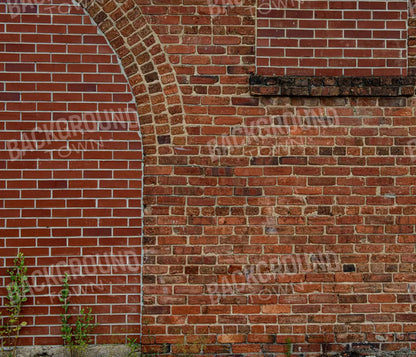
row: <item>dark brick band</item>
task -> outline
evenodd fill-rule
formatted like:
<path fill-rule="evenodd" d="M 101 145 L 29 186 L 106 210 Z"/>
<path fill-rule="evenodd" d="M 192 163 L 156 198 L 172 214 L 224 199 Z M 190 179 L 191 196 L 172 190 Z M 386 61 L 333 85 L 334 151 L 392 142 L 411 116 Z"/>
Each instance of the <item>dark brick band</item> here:
<path fill-rule="evenodd" d="M 307 96 L 318 97 L 349 96 L 358 97 L 381 96 L 393 97 L 402 96 L 413 96 L 415 93 L 415 83 L 416 77 L 412 76 L 366 77 L 307 77 L 291 76 L 273 77 L 254 75 L 250 77 L 250 91 L 251 95 L 272 96 Z"/>

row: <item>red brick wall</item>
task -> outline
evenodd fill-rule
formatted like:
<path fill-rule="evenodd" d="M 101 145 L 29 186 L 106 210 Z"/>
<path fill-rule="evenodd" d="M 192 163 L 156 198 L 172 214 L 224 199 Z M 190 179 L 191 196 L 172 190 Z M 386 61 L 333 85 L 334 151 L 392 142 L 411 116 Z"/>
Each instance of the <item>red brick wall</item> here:
<path fill-rule="evenodd" d="M 384 75 L 407 75 L 407 23 L 408 1 L 308 1 L 286 0 L 264 0 L 259 3 L 257 11 L 257 40 L 256 59 L 257 73 L 271 75 L 325 75 L 329 76 Z"/>
<path fill-rule="evenodd" d="M 237 354 L 261 356 L 274 353 L 282 355 L 290 337 L 298 355 L 316 356 L 326 351 L 345 351 L 350 343 L 368 344 L 385 351 L 413 348 L 415 321 L 413 298 L 414 267 L 414 147 L 416 130 L 413 98 L 254 97 L 249 95 L 249 75 L 255 72 L 256 25 L 253 17 L 256 7 L 252 1 L 230 2 L 165 1 L 143 5 L 128 0 L 124 2 L 83 2 L 121 60 L 137 103 L 144 154 L 143 204 L 144 222 L 143 281 L 142 342 L 156 349 L 166 343 L 170 351 L 178 351 L 183 343 L 204 342 L 206 355 Z M 132 316 L 132 326 L 140 326 Z M 99 342 L 112 340 L 99 337 Z"/>
<path fill-rule="evenodd" d="M 140 281 L 142 218 L 142 143 L 140 138 L 137 110 L 131 88 L 113 50 L 82 9 L 71 4 L 48 5 L 41 2 L 40 5 L 0 5 L 2 28 L 1 40 L 0 147 L 0 208 L 1 266 L 10 266 L 19 249 L 26 256 L 32 287 L 31 296 L 24 311 L 28 326 L 22 330 L 24 344 L 61 344 L 59 293 L 64 272 L 69 272 L 73 304 L 91 306 L 99 326 L 95 331 L 99 335 L 93 342 L 125 342 L 125 332 L 139 331 L 140 317 Z M 5 295 L 6 273 L 3 267 L 1 296 Z"/>

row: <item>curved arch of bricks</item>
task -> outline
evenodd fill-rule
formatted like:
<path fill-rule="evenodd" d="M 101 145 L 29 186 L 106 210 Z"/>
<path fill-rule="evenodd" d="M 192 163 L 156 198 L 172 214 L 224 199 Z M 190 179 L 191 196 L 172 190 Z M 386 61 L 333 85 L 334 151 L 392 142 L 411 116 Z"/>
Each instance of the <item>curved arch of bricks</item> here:
<path fill-rule="evenodd" d="M 136 99 L 145 154 L 151 155 L 157 153 L 157 144 L 182 144 L 178 136 L 183 133 L 183 110 L 181 98 L 172 65 L 168 61 L 158 38 L 134 1 L 119 2 L 115 0 L 108 1 L 101 5 L 99 1 L 92 1 L 77 0 L 85 9 L 103 33 L 119 57 L 127 75 Z"/>

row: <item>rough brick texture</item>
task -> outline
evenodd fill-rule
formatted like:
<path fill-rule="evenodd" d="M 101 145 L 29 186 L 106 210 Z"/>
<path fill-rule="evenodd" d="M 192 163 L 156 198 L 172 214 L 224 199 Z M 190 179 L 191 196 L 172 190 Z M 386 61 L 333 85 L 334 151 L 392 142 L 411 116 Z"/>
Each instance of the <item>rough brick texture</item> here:
<path fill-rule="evenodd" d="M 140 228 L 143 224 L 143 251 L 135 250 L 143 262 L 143 280 L 138 272 L 104 274 L 109 280 L 104 290 L 89 292 L 82 301 L 96 307 L 100 325 L 96 342 L 117 342 L 126 330 L 133 334 L 143 321 L 142 338 L 146 350 L 180 352 L 185 343 L 196 351 L 201 343 L 205 346 L 204 355 L 283 356 L 290 337 L 295 352 L 309 357 L 345 351 L 348 346 L 387 352 L 415 350 L 415 183 L 416 128 L 413 97 L 299 97 L 250 95 L 249 77 L 256 72 L 255 45 L 256 41 L 255 2 L 163 0 L 145 4 L 134 0 L 111 1 L 82 1 L 82 5 L 103 33 L 102 37 L 79 8 L 71 7 L 71 15 L 62 16 L 65 40 L 51 32 L 61 15 L 48 16 L 46 6 L 37 6 L 16 17 L 2 14 L 2 110 L 0 125 L 2 133 L 1 186 L 1 224 L 4 264 L 9 264 L 19 246 L 28 256 L 32 271 L 66 258 L 104 249 L 139 249 Z M 133 108 L 130 93 L 135 97 L 144 152 L 143 203 L 143 223 L 140 210 L 140 143 L 135 115 L 123 127 L 117 122 L 93 133 L 105 136 L 106 149 L 83 149 L 75 158 L 49 157 L 53 149 L 42 147 L 13 162 L 7 144 L 44 123 L 54 126 L 61 114 L 77 112 L 88 113 L 109 102 L 112 108 L 122 86 L 122 108 Z M 59 343 L 58 303 L 46 294 L 35 298 L 43 302 L 26 310 L 31 325 L 22 343 Z M 100 70 L 103 62 L 88 62 L 90 46 L 112 65 L 110 72 Z M 75 34 L 69 19 L 82 23 L 82 34 Z M 45 26 L 54 26 L 31 39 L 25 37 Z M 89 28 L 98 43 L 85 44 Z M 39 73 L 34 70 L 43 63 L 54 66 Z M 26 54 L 47 55 L 35 63 Z M 54 49 L 65 55 L 53 62 Z M 33 78 L 40 75 L 48 77 L 45 82 Z M 62 100 L 53 100 L 57 93 L 63 94 Z M 119 181 L 128 186 L 113 187 Z M 50 291 L 60 291 L 56 283 Z M 140 312 L 140 293 L 144 308 Z"/>
<path fill-rule="evenodd" d="M 265 75 L 307 75 L 328 76 L 405 75 L 407 67 L 407 23 L 408 1 L 309 1 L 287 0 L 260 0 L 257 11 L 257 40 L 256 59 L 257 73 Z"/>
<path fill-rule="evenodd" d="M 415 95 L 415 83 L 416 77 L 406 76 L 393 77 L 389 76 L 347 77 L 326 77 L 314 76 L 310 77 L 292 76 L 273 77 L 254 75 L 250 77 L 250 92 L 252 95 L 273 96 L 328 97 L 372 97 L 376 96 L 391 97 L 409 97 Z"/>

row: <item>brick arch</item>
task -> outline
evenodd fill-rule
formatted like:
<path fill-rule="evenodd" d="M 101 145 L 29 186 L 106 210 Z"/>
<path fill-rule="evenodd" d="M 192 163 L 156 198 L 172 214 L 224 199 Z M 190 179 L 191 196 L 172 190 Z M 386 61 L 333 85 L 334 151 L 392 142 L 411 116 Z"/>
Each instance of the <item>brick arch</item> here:
<path fill-rule="evenodd" d="M 151 155 L 156 153 L 163 154 L 169 154 L 173 153 L 169 147 L 163 144 L 184 144 L 183 114 L 182 98 L 179 92 L 179 88 L 173 68 L 164 52 L 157 35 L 151 27 L 135 1 L 119 2 L 115 0 L 106 1 L 82 0 L 75 0 L 85 9 L 103 33 L 119 57 L 127 75 L 135 96 L 138 109 L 145 154 Z M 158 149 L 159 144 L 164 145 Z"/>

